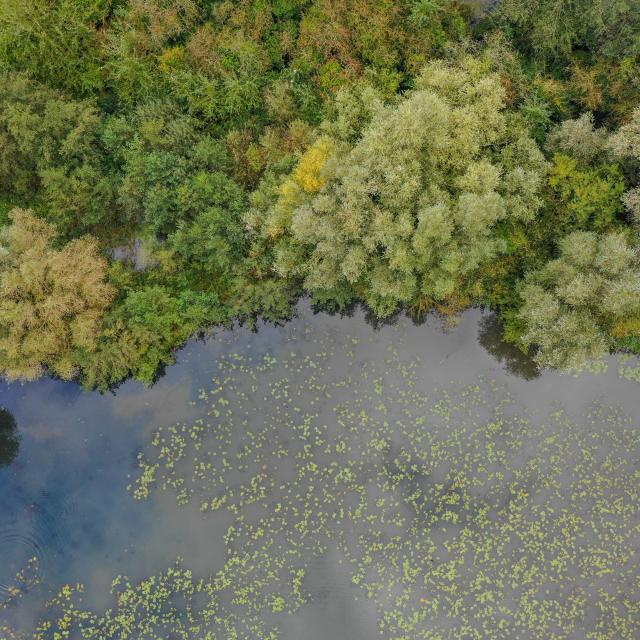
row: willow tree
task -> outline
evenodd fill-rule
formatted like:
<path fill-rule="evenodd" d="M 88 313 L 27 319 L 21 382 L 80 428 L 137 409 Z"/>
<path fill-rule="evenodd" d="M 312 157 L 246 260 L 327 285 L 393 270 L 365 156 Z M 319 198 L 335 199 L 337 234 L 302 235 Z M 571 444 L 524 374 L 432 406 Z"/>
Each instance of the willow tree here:
<path fill-rule="evenodd" d="M 422 309 L 436 303 L 468 304 L 479 294 L 476 277 L 479 269 L 509 248 L 514 229 L 533 220 L 540 205 L 539 191 L 546 164 L 540 152 L 518 121 L 506 113 L 501 80 L 476 59 L 468 58 L 455 66 L 440 61 L 429 64 L 416 80 L 416 88 L 392 104 L 383 104 L 371 89 L 339 96 L 334 117 L 322 126 L 323 133 L 282 181 L 266 176 L 246 220 L 256 239 L 273 247 L 275 272 L 286 278 L 300 278 L 317 299 L 339 304 L 356 297 L 365 301 L 378 316 L 386 316 L 402 305 L 419 305 Z"/>
<path fill-rule="evenodd" d="M 601 357 L 613 347 L 615 340 L 640 336 L 640 275 L 634 250 L 622 233 L 599 234 L 577 230 L 559 242 L 560 256 L 546 264 L 543 268 L 528 274 L 521 292 L 524 303 L 518 314 L 526 328 L 521 340 L 525 347 L 537 346 L 536 360 L 540 365 L 563 369 L 580 367 L 586 360 Z"/>
<path fill-rule="evenodd" d="M 635 223 L 640 225 L 640 106 L 633 111 L 628 122 L 622 126 L 609 138 L 608 144 L 609 152 L 615 157 L 630 164 L 629 171 L 632 182 L 635 186 L 623 195 L 623 201 L 626 207 L 631 214 Z"/>
<path fill-rule="evenodd" d="M 8 215 L 13 223 L 0 230 L 0 373 L 11 379 L 34 379 L 46 368 L 63 378 L 70 378 L 75 374 L 74 355 L 78 350 L 93 350 L 100 327 L 102 314 L 112 301 L 114 290 L 105 280 L 106 262 L 99 253 L 96 241 L 88 235 L 73 241 L 56 250 L 53 245 L 56 235 L 55 228 L 26 210 L 15 209 Z"/>

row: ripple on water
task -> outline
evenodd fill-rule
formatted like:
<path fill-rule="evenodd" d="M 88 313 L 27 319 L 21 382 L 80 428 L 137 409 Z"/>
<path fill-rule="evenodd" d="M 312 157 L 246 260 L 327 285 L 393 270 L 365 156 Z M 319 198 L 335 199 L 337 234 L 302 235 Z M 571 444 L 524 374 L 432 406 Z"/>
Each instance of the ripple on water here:
<path fill-rule="evenodd" d="M 0 557 L 2 561 L 0 565 L 0 605 L 6 604 L 27 592 L 44 578 L 45 553 L 43 545 L 33 533 L 14 526 L 0 530 Z"/>
<path fill-rule="evenodd" d="M 66 499 L 59 505 L 52 504 L 47 503 L 48 496 L 43 495 L 43 501 L 34 503 L 27 508 L 29 522 L 35 537 L 42 542 L 42 546 L 46 551 L 48 557 L 61 554 L 69 544 L 69 537 L 64 533 L 65 529 L 63 525 L 70 517 Z"/>

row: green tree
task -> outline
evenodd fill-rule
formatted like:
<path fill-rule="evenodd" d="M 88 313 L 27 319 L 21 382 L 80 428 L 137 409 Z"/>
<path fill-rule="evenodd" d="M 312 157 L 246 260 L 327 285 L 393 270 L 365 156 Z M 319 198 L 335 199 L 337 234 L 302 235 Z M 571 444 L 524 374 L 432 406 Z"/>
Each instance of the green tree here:
<path fill-rule="evenodd" d="M 86 354 L 82 362 L 84 383 L 89 386 L 105 389 L 132 374 L 138 379 L 149 385 L 154 381 L 161 367 L 174 361 L 173 355 L 174 349 L 203 327 L 226 319 L 226 314 L 214 293 L 200 293 L 187 290 L 174 294 L 165 286 L 151 285 L 130 291 L 113 308 L 105 318 L 101 334 L 94 350 Z"/>
<path fill-rule="evenodd" d="M 221 292 L 225 291 L 245 256 L 246 247 L 242 217 L 246 203 L 245 193 L 223 173 L 199 174 L 181 196 L 189 201 L 192 208 L 201 210 L 194 214 L 192 221 L 179 224 L 177 229 L 169 238 L 167 244 L 178 260 L 181 271 L 191 277 L 195 285 Z M 202 205 L 197 204 L 201 198 Z"/>
<path fill-rule="evenodd" d="M 618 214 L 623 210 L 621 197 L 625 190 L 625 181 L 619 167 L 611 163 L 601 163 L 590 167 L 580 166 L 572 157 L 562 154 L 555 154 L 549 174 L 549 184 L 559 199 L 558 206 L 566 211 L 567 219 L 564 223 L 570 228 L 590 229 L 600 231 L 612 226 L 616 221 Z"/>
<path fill-rule="evenodd" d="M 118 210 L 115 205 L 114 176 L 107 173 L 104 160 L 105 150 L 101 142 L 102 126 L 100 114 L 92 102 L 75 100 L 21 76 L 0 73 L 0 190 L 15 201 L 28 203 L 35 207 L 54 223 L 64 237 L 75 237 L 87 231 L 103 235 L 118 223 Z"/>
<path fill-rule="evenodd" d="M 82 351 L 90 352 L 95 348 L 103 314 L 108 308 L 114 296 L 113 288 L 105 281 L 106 261 L 100 256 L 96 242 L 93 238 L 86 236 L 71 242 L 58 249 L 52 247 L 56 237 L 55 228 L 26 210 L 16 209 L 9 214 L 12 224 L 0 229 L 0 371 L 10 379 L 32 379 L 40 375 L 45 368 L 65 379 L 75 376 L 77 359 Z"/>
<path fill-rule="evenodd" d="M 100 54 L 100 43 L 101 29 L 109 15 L 114 0 L 4 0 L 0 4 L 0 67 L 27 72 L 33 77 L 57 88 L 68 90 L 80 94 L 87 94 L 101 89 L 103 82 Z"/>
<path fill-rule="evenodd" d="M 175 103 L 164 101 L 141 104 L 130 118 L 114 118 L 108 124 L 105 133 L 109 151 L 119 160 L 122 175 L 118 189 L 118 204 L 127 214 L 133 225 L 146 227 L 155 233 L 167 234 L 175 231 L 181 221 L 189 220 L 205 209 L 228 201 L 228 192 L 236 193 L 239 189 L 225 173 L 230 167 L 230 160 L 224 146 L 200 130 L 197 120 L 183 114 Z"/>
<path fill-rule="evenodd" d="M 562 239 L 559 244 L 560 256 L 540 269 L 527 275 L 521 293 L 523 304 L 517 317 L 525 326 L 520 343 L 526 348 L 537 347 L 535 359 L 542 367 L 579 368 L 586 360 L 603 356 L 616 344 L 616 339 L 640 335 L 640 276 L 635 251 L 630 247 L 624 234 L 619 232 L 602 235 L 593 232 L 577 231 Z"/>
<path fill-rule="evenodd" d="M 530 54 L 539 64 L 566 63 L 574 51 L 581 49 L 614 60 L 626 55 L 640 55 L 640 4 L 634 1 L 622 0 L 578 0 L 570 3 L 565 0 L 503 0 L 498 6 L 495 17 L 495 22 L 513 35 L 519 49 Z"/>
<path fill-rule="evenodd" d="M 515 119 L 508 118 L 504 110 L 504 90 L 497 76 L 490 74 L 482 62 L 467 57 L 458 67 L 437 61 L 427 66 L 416 81 L 416 89 L 387 107 L 368 90 L 359 98 L 341 98 L 335 120 L 324 125 L 326 132 L 306 151 L 288 177 L 279 183 L 267 178 L 246 220 L 256 237 L 267 238 L 274 246 L 274 270 L 284 278 L 301 278 L 318 299 L 339 304 L 356 297 L 364 300 L 379 316 L 387 316 L 402 304 L 426 305 L 458 300 L 458 306 L 468 304 L 474 295 L 475 275 L 480 267 L 508 249 L 508 238 L 516 226 L 531 223 L 540 205 L 539 189 L 545 169 L 543 156 Z"/>

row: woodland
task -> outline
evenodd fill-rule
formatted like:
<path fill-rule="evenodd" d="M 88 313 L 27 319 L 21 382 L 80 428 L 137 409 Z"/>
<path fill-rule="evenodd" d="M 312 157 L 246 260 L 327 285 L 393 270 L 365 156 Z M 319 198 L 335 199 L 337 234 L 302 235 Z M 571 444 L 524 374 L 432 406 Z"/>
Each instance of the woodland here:
<path fill-rule="evenodd" d="M 31 380 L 45 374 L 79 381 L 88 388 L 108 389 L 131 376 L 150 384 L 188 338 L 234 322 L 286 321 L 299 297 L 307 294 L 319 308 L 340 312 L 359 302 L 381 321 L 403 311 L 419 320 L 432 311 L 450 319 L 472 306 L 489 307 L 499 313 L 504 339 L 533 356 L 540 368 L 572 369 L 617 350 L 640 353 L 640 264 L 637 251 L 640 220 L 640 0 L 507 0 L 485 3 L 444 0 L 3 0 L 0 4 L 0 373 L 11 380 Z"/>

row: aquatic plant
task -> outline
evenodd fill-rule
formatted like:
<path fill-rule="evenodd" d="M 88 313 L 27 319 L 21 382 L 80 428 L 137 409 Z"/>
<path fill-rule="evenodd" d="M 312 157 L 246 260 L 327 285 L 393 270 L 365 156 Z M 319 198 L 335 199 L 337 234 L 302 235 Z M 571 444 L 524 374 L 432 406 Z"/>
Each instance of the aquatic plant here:
<path fill-rule="evenodd" d="M 139 458 L 140 472 L 130 488 L 135 499 L 146 499 L 157 491 L 171 492 L 179 505 L 194 504 L 207 519 L 224 512 L 231 521 L 224 537 L 226 558 L 210 575 L 195 576 L 181 564 L 136 584 L 122 577 L 114 581 L 115 606 L 100 615 L 83 609 L 80 589 L 65 589 L 54 599 L 50 619 L 39 627 L 38 640 L 57 638 L 192 638 L 278 638 L 281 621 L 315 599 L 313 572 L 316 560 L 330 556 L 347 574 L 346 594 L 369 600 L 376 609 L 381 636 L 398 640 L 502 639 L 580 637 L 595 640 L 636 638 L 640 630 L 639 582 L 636 561 L 640 433 L 620 411 L 594 403 L 580 422 L 559 408 L 547 417 L 528 415 L 504 389 L 491 379 L 424 392 L 420 383 L 421 360 L 401 354 L 401 344 L 388 346 L 381 365 L 360 356 L 370 345 L 354 336 L 343 343 L 351 346 L 341 352 L 305 327 L 303 336 L 290 336 L 290 355 L 278 358 L 248 350 L 223 356 L 210 386 L 197 392 L 201 418 L 157 429 Z M 315 352 L 302 351 L 296 341 L 302 337 Z"/>

